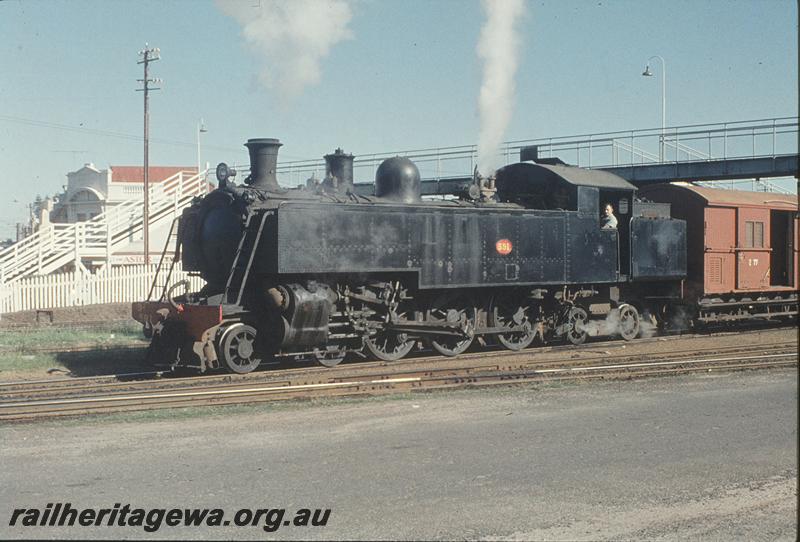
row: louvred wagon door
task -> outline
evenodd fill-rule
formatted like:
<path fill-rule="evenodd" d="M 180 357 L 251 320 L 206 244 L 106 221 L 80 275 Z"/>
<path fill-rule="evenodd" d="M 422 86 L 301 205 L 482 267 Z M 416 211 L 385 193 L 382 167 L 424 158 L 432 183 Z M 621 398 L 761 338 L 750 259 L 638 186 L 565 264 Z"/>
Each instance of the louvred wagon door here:
<path fill-rule="evenodd" d="M 737 233 L 738 237 L 737 250 L 737 290 L 758 290 L 768 288 L 770 283 L 770 250 L 769 245 L 770 233 L 769 209 L 757 209 L 739 208 L 738 215 Z"/>
<path fill-rule="evenodd" d="M 736 236 L 736 210 L 732 208 L 708 207 L 705 211 L 704 246 L 704 290 L 706 294 L 731 292 L 735 287 L 736 265 L 735 258 Z"/>

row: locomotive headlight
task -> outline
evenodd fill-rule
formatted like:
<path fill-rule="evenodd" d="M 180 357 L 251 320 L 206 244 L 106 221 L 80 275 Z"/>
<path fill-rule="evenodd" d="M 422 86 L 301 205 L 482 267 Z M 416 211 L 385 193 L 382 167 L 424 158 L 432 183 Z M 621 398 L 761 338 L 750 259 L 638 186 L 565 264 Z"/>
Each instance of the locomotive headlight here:
<path fill-rule="evenodd" d="M 220 184 L 220 185 L 224 185 L 230 177 L 236 176 L 236 172 L 234 169 L 230 168 L 224 162 L 220 162 L 216 168 L 216 177 Z"/>
<path fill-rule="evenodd" d="M 216 168 L 216 177 L 218 181 L 222 183 L 226 181 L 229 175 L 229 169 L 227 165 L 223 162 L 218 164 Z"/>

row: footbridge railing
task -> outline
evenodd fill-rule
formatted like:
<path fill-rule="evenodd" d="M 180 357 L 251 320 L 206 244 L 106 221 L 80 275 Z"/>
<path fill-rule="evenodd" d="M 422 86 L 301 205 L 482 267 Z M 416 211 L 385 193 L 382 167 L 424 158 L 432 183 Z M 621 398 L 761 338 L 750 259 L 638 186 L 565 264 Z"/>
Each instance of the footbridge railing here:
<path fill-rule="evenodd" d="M 143 230 L 144 218 L 144 205 L 142 196 L 109 207 L 106 211 L 87 221 L 67 224 L 54 223 L 41 228 L 32 235 L 0 251 L 0 283 L 10 283 L 27 276 L 49 273 L 71 262 L 78 262 L 85 257 L 109 257 L 117 249 L 139 238 Z M 149 222 L 151 229 L 175 218 L 194 197 L 207 193 L 206 170 L 197 174 L 190 172 L 180 172 L 158 183 L 154 183 L 149 189 Z"/>
<path fill-rule="evenodd" d="M 658 128 L 606 132 L 568 136 L 507 141 L 502 146 L 496 160 L 500 165 L 518 161 L 520 148 L 537 145 L 541 157 L 557 157 L 573 165 L 591 168 L 604 168 L 635 165 L 781 156 L 798 153 L 798 117 L 777 117 L 773 118 L 706 124 L 696 124 Z M 423 178 L 434 180 L 472 175 L 477 159 L 477 145 L 457 146 L 405 150 L 356 156 L 354 165 L 356 182 L 371 182 L 380 163 L 387 158 L 399 155 L 415 160 Z M 278 166 L 279 181 L 286 186 L 302 185 L 310 177 L 322 178 L 325 172 L 324 160 L 312 160 L 284 162 Z"/>

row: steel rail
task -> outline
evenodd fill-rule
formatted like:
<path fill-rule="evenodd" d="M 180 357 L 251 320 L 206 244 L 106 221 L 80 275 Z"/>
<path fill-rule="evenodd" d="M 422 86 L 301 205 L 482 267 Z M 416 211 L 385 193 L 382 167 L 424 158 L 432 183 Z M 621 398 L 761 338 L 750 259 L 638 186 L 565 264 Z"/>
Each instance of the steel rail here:
<path fill-rule="evenodd" d="M 722 337 L 730 335 L 739 335 L 743 332 L 777 331 L 787 329 L 795 329 L 795 326 L 775 325 L 766 325 L 761 324 L 735 331 L 719 330 L 712 330 L 708 332 L 692 333 L 672 333 L 647 337 L 637 338 L 633 344 L 642 344 L 662 341 L 716 337 Z M 132 376 L 137 374 L 146 375 L 166 375 L 171 373 L 167 370 L 134 373 L 73 377 L 58 379 L 45 379 L 30 381 L 23 380 L 0 381 L 0 387 L 13 386 L 24 384 L 35 384 L 47 382 L 71 382 L 81 380 L 103 379 Z M 544 345 L 538 345 L 530 347 L 524 351 L 531 352 L 548 352 L 558 349 L 585 349 L 592 347 L 614 346 L 628 344 L 619 338 L 615 339 L 611 338 L 607 340 L 596 341 L 580 346 L 575 346 L 566 344 Z M 492 345 L 481 351 L 487 353 L 510 353 L 496 345 Z M 285 358 L 296 357 L 304 353 L 290 353 L 275 356 L 279 358 Z M 280 364 L 280 362 L 272 362 L 270 363 L 261 363 L 263 368 Z M 296 367 L 283 370 L 307 370 L 309 367 Z M 330 368 L 314 367 L 319 370 L 328 370 Z M 206 375 L 210 378 L 218 375 Z M 376 364 L 380 364 L 385 362 L 372 362 Z M 130 349 L 137 349 L 134 345 Z M 371 362 L 364 362 L 363 366 Z M 144 343 L 145 348 L 149 343 Z"/>
<path fill-rule="evenodd" d="M 592 379 L 629 379 L 650 376 L 679 374 L 683 373 L 758 369 L 796 367 L 796 360 L 774 360 L 766 362 L 733 363 L 710 365 L 685 366 L 676 361 L 670 369 L 662 367 L 604 371 L 590 374 L 567 374 L 559 376 L 523 373 L 497 375 L 447 376 L 414 379 L 410 378 L 379 381 L 359 381 L 342 383 L 338 388 L 325 390 L 324 394 L 304 393 L 312 390 L 276 390 L 271 393 L 261 393 L 257 390 L 233 398 L 216 396 L 210 399 L 191 397 L 169 397 L 156 401 L 135 400 L 111 409 L 107 407 L 93 408 L 86 405 L 50 411 L 33 411 L 0 418 L 9 421 L 97 413 L 136 411 L 166 408 L 234 405 L 293 399 L 313 399 L 343 396 L 376 395 L 392 392 L 472 387 L 479 386 L 506 385 L 520 381 L 530 382 L 587 380 Z"/>
<path fill-rule="evenodd" d="M 555 375 L 579 377 L 590 373 L 607 375 L 620 374 L 630 376 L 642 371 L 653 371 L 656 367 L 665 368 L 672 367 L 672 371 L 685 370 L 689 367 L 725 368 L 732 364 L 745 367 L 756 366 L 796 366 L 797 350 L 790 352 L 709 358 L 669 359 L 670 353 L 661 356 L 660 360 L 634 363 L 586 364 L 586 360 L 573 360 L 583 364 L 569 367 L 536 368 L 534 363 L 503 367 L 497 365 L 478 367 L 446 368 L 439 370 L 424 370 L 404 375 L 394 373 L 358 377 L 354 380 L 302 383 L 287 382 L 283 385 L 250 386 L 221 389 L 180 390 L 164 392 L 66 398 L 49 400 L 20 401 L 0 404 L 0 421 L 74 414 L 77 409 L 84 411 L 113 411 L 120 407 L 138 407 L 159 408 L 189 403 L 214 404 L 235 402 L 244 403 L 278 398 L 313 397 L 328 395 L 332 392 L 362 393 L 407 388 L 435 388 L 442 384 L 452 385 L 482 382 L 502 382 Z"/>
<path fill-rule="evenodd" d="M 376 369 L 382 374 L 389 366 L 394 374 L 400 374 L 404 371 L 420 371 L 414 367 L 431 365 L 433 371 L 437 365 L 466 367 L 472 360 L 513 359 L 540 352 L 532 351 L 513 352 L 506 350 L 467 353 L 456 358 L 444 358 L 440 356 L 426 356 L 406 359 L 388 364 L 384 362 L 371 362 L 342 365 L 332 368 L 314 366 L 265 371 L 243 375 L 224 374 L 220 375 L 207 375 L 177 378 L 145 379 L 128 381 L 92 382 L 95 377 L 84 377 L 80 379 L 60 379 L 52 385 L 46 380 L 11 382 L 3 383 L 5 389 L 0 388 L 0 403 L 13 396 L 85 392 L 90 391 L 114 393 L 117 389 L 120 393 L 139 388 L 171 388 L 183 386 L 206 386 L 231 387 L 254 381 L 280 381 L 304 376 L 308 378 L 318 377 L 330 380 L 347 377 L 353 374 L 369 374 Z M 672 350 L 670 354 L 675 357 L 700 355 L 704 352 L 712 355 L 756 349 L 763 354 L 770 350 L 790 347 L 795 343 L 787 341 L 747 347 L 737 345 L 712 347 L 707 349 Z M 644 355 L 620 351 L 613 354 L 603 351 L 602 355 L 583 357 L 579 361 L 640 358 Z M 558 355 L 564 353 L 593 353 L 590 348 L 562 347 L 548 347 L 544 355 Z M 522 364 L 555 365 L 570 361 L 563 358 L 544 359 L 529 356 Z M 626 345 L 613 343 L 620 350 Z M 153 376 L 163 376 L 156 372 Z M 149 373 L 140 373 L 145 377 Z"/>
<path fill-rule="evenodd" d="M 216 398 L 212 401 L 199 401 L 192 397 L 170 398 L 158 401 L 138 402 L 122 405 L 112 410 L 105 410 L 101 408 L 73 407 L 50 412 L 31 412 L 20 414 L 14 417 L 5 417 L 6 421 L 22 421 L 40 418 L 111 412 L 130 412 L 166 408 L 210 406 L 225 406 L 239 404 L 251 404 L 292 399 L 309 399 L 348 396 L 378 395 L 383 393 L 429 389 L 436 390 L 482 386 L 508 385 L 521 380 L 527 383 L 603 379 L 627 379 L 680 374 L 704 371 L 703 372 L 796 367 L 797 361 L 787 361 L 774 360 L 766 362 L 730 363 L 723 365 L 699 365 L 686 367 L 677 362 L 673 368 L 643 368 L 578 375 L 573 373 L 560 376 L 544 375 L 532 375 L 527 373 L 507 374 L 500 376 L 488 375 L 437 377 L 419 380 L 409 379 L 388 381 L 362 382 L 350 382 L 348 386 L 329 390 L 323 395 L 314 396 L 297 392 L 276 395 L 266 394 L 255 394 L 244 397 L 228 398 Z"/>

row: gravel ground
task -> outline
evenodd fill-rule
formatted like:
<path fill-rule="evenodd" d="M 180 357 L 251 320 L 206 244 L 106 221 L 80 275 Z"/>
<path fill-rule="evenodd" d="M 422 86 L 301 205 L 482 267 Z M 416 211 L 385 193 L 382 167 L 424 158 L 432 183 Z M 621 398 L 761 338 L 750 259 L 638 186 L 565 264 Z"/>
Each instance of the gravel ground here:
<path fill-rule="evenodd" d="M 47 309 L 48 312 L 52 312 L 52 325 L 79 324 L 85 322 L 99 323 L 106 322 L 110 324 L 135 323 L 131 316 L 131 303 L 115 303 L 111 304 L 101 304 L 72 307 Z M 37 311 L 33 310 L 0 315 L 0 329 L 17 327 L 27 325 L 37 325 Z M 46 326 L 50 324 L 49 316 L 45 314 L 40 314 L 39 326 Z"/>
<path fill-rule="evenodd" d="M 174 415 L 153 420 L 125 421 L 114 419 L 0 427 L 3 466 L 0 475 L 0 538 L 48 538 L 293 539 L 688 540 L 796 540 L 797 531 L 797 370 L 776 370 L 672 377 L 628 382 L 605 382 L 423 394 L 390 399 L 332 402 L 324 405 L 266 406 L 217 411 L 213 416 Z M 140 507 L 222 507 L 230 516 L 240 507 L 331 508 L 331 519 L 326 527 L 284 527 L 272 534 L 255 527 L 162 528 L 151 535 L 138 528 L 9 528 L 11 509 L 67 500 L 77 507 L 109 507 L 118 502 Z"/>

